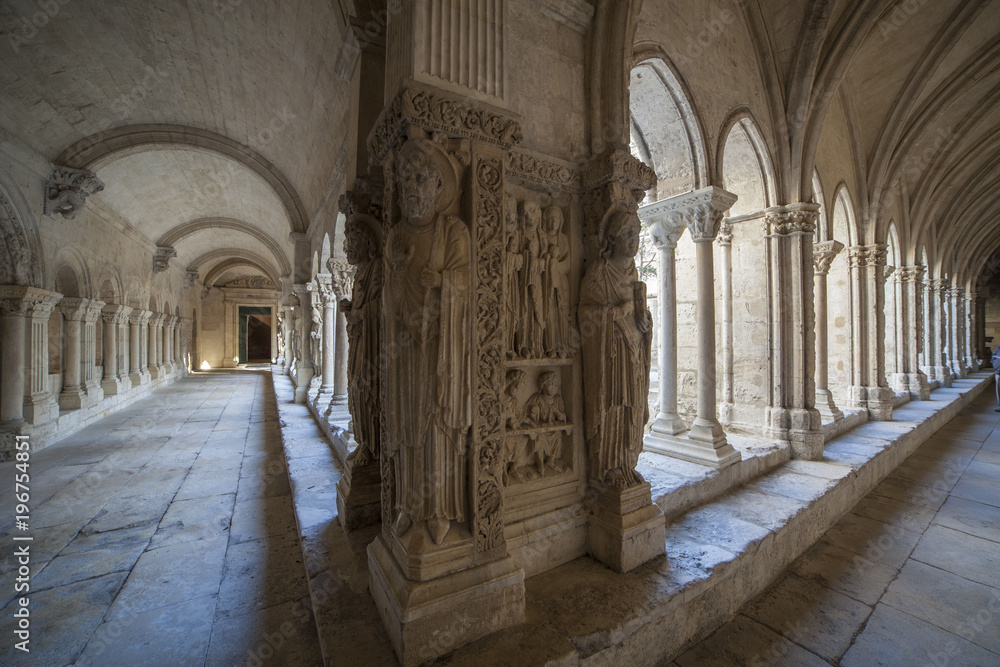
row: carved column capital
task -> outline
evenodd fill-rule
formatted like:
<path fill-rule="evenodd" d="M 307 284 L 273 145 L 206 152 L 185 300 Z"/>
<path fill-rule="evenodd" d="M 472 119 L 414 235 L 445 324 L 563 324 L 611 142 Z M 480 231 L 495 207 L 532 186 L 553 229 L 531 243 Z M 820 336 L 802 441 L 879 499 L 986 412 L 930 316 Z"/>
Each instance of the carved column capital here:
<path fill-rule="evenodd" d="M 814 234 L 819 212 L 819 205 L 811 203 L 800 203 L 792 205 L 775 207 L 765 210 L 765 236 L 800 234 Z"/>
<path fill-rule="evenodd" d="M 189 271 L 185 273 L 184 284 L 185 288 L 189 288 L 194 286 L 196 282 L 200 277 L 200 273 L 197 271 Z"/>
<path fill-rule="evenodd" d="M 65 297 L 59 303 L 58 307 L 64 318 L 69 321 L 79 321 L 83 319 L 86 314 L 89 301 L 88 299 L 76 297 Z"/>
<path fill-rule="evenodd" d="M 631 192 L 636 202 L 640 202 L 646 197 L 646 192 L 655 186 L 657 178 L 653 169 L 623 149 L 609 149 L 589 160 L 582 173 L 582 182 L 584 190 L 596 190 L 610 183 L 614 183 Z"/>
<path fill-rule="evenodd" d="M 863 246 L 853 246 L 849 248 L 849 260 L 852 268 L 873 267 L 885 267 L 887 251 L 887 245 L 883 244 L 872 244 Z"/>
<path fill-rule="evenodd" d="M 338 300 L 349 297 L 353 289 L 354 268 L 345 260 L 330 258 L 327 262 L 327 267 L 330 273 L 332 289 Z"/>
<path fill-rule="evenodd" d="M 835 240 L 831 240 L 813 244 L 813 253 L 814 271 L 816 275 L 824 275 L 828 274 L 833 260 L 844 248 L 843 244 Z"/>
<path fill-rule="evenodd" d="M 662 237 L 668 244 L 677 227 L 687 227 L 695 242 L 714 240 L 719 232 L 723 216 L 737 200 L 737 196 L 713 185 L 705 188 L 655 202 L 643 208 L 650 220 L 656 220 L 662 231 Z"/>
<path fill-rule="evenodd" d="M 172 247 L 167 246 L 165 247 L 157 247 L 153 255 L 152 266 L 152 272 L 155 274 L 165 271 L 169 268 L 169 260 L 174 257 L 176 257 L 176 250 Z"/>
<path fill-rule="evenodd" d="M 897 274 L 901 282 L 921 282 L 925 273 L 926 267 L 918 265 L 899 267 L 897 270 Z"/>
<path fill-rule="evenodd" d="M 887 281 L 895 274 L 897 270 L 895 266 L 887 265 L 883 267 L 883 271 L 884 279 Z"/>
<path fill-rule="evenodd" d="M 140 310 L 133 310 L 128 319 L 129 323 L 135 325 L 142 325 L 147 324 L 153 312 L 150 311 Z"/>
<path fill-rule="evenodd" d="M 104 190 L 104 183 L 90 171 L 60 166 L 56 166 L 45 183 L 44 214 L 54 217 L 58 214 L 67 219 L 73 219 L 83 210 L 86 197 Z"/>
<path fill-rule="evenodd" d="M 106 304 L 102 310 L 102 318 L 105 323 L 114 324 L 124 324 L 128 322 L 128 318 L 133 309 L 129 307 L 115 304 Z"/>
<path fill-rule="evenodd" d="M 719 233 L 716 240 L 721 247 L 730 246 L 732 245 L 733 235 L 733 226 L 728 220 L 724 219 L 720 227 Z"/>
<path fill-rule="evenodd" d="M 92 300 L 87 303 L 85 315 L 84 316 L 84 321 L 89 322 L 96 322 L 101 315 L 103 307 L 106 305 L 105 302 Z"/>
<path fill-rule="evenodd" d="M 58 302 L 63 298 L 61 294 L 33 287 L 14 285 L 1 285 L 0 290 L 0 312 L 16 315 L 22 315 L 37 319 L 47 319 Z"/>

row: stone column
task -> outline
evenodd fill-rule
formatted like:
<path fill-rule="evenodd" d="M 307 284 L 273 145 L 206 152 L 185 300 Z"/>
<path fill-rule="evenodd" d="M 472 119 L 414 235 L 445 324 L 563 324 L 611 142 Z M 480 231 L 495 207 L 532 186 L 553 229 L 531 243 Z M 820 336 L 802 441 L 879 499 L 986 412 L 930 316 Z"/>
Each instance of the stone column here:
<path fill-rule="evenodd" d="M 965 310 L 966 297 L 964 288 L 954 286 L 948 293 L 950 307 L 949 332 L 950 366 L 954 375 L 958 377 L 967 377 L 969 372 L 967 365 L 967 358 L 965 340 L 967 332 L 967 326 Z"/>
<path fill-rule="evenodd" d="M 836 421 L 843 418 L 843 413 L 836 406 L 828 385 L 828 309 L 827 305 L 828 295 L 828 274 L 833 260 L 844 248 L 843 243 L 833 240 L 813 244 L 814 273 L 816 366 L 815 380 L 816 406 L 823 419 Z"/>
<path fill-rule="evenodd" d="M 733 237 L 732 224 L 723 219 L 717 241 L 721 254 L 722 309 L 723 313 L 721 326 L 723 379 L 722 386 L 722 403 L 720 407 L 721 421 L 729 425 L 734 420 L 734 354 L 732 256 L 732 241 Z"/>
<path fill-rule="evenodd" d="M 336 298 L 333 292 L 330 275 L 326 273 L 321 273 L 316 276 L 322 301 L 322 347 L 321 380 L 320 390 L 316 398 L 317 403 L 322 396 L 326 400 L 333 394 L 334 386 L 334 359 L 336 304 Z"/>
<path fill-rule="evenodd" d="M 647 224 L 658 250 L 659 306 L 658 372 L 659 378 L 659 410 L 651 427 L 651 434 L 644 438 L 644 449 L 670 455 L 669 450 L 661 447 L 662 436 L 672 437 L 684 432 L 687 428 L 677 413 L 677 363 L 676 276 L 675 256 L 676 244 L 686 227 L 683 217 L 673 213 L 673 197 L 639 208 L 639 216 Z"/>
<path fill-rule="evenodd" d="M 770 362 L 769 404 L 766 414 L 766 433 L 773 437 L 790 443 L 793 457 L 807 459 L 822 458 L 823 437 L 821 416 L 815 405 L 815 358 L 816 354 L 814 296 L 815 292 L 813 238 L 820 205 L 811 203 L 798 203 L 766 209 L 765 214 L 766 262 L 768 267 Z"/>
<path fill-rule="evenodd" d="M 23 406 L 25 394 L 25 367 L 26 313 L 31 304 L 24 299 L 29 288 L 14 286 L 0 286 L 0 345 L 0 363 L 4 372 L 0 376 L 0 423 L 5 427 L 17 429 L 23 422 Z"/>
<path fill-rule="evenodd" d="M 63 299 L 58 306 L 64 318 L 64 332 L 65 352 L 63 360 L 63 387 L 59 399 L 60 408 L 64 410 L 80 409 L 84 405 L 86 396 L 82 382 L 81 374 L 82 366 L 82 329 L 81 325 L 87 310 L 87 299 L 73 297 Z"/>
<path fill-rule="evenodd" d="M 292 306 L 288 305 L 282 305 L 283 321 L 281 334 L 283 338 L 284 353 L 282 375 L 290 375 L 293 361 L 293 346 L 292 342 L 293 330 L 294 314 Z"/>
<path fill-rule="evenodd" d="M 334 385 L 333 396 L 329 404 L 331 408 L 335 406 L 346 406 L 348 402 L 348 352 L 347 319 L 341 301 L 350 297 L 353 284 L 353 268 L 345 261 L 332 259 L 327 263 L 332 277 L 332 288 L 337 300 L 334 365 Z"/>
<path fill-rule="evenodd" d="M 946 345 L 947 340 L 945 307 L 946 303 L 945 292 L 950 288 L 948 279 L 935 278 L 928 281 L 925 293 L 927 304 L 927 322 L 928 326 L 926 359 L 928 366 L 924 369 L 929 379 L 938 381 L 939 386 L 951 387 L 953 377 L 948 363 Z"/>
<path fill-rule="evenodd" d="M 162 366 L 166 375 L 172 374 L 174 370 L 173 343 L 173 330 L 176 323 L 177 317 L 169 314 L 164 317 L 162 328 Z"/>
<path fill-rule="evenodd" d="M 854 315 L 853 334 L 855 342 L 852 369 L 853 376 L 850 392 L 852 406 L 867 409 L 870 420 L 892 420 L 893 392 L 889 388 L 885 377 L 884 342 L 885 323 L 884 314 L 884 271 L 887 246 L 882 243 L 864 246 L 854 246 L 849 249 L 849 255 L 852 278 L 854 284 L 852 310 Z"/>
<path fill-rule="evenodd" d="M 923 320 L 923 278 L 925 267 L 919 265 L 899 267 L 895 274 L 898 285 L 900 316 L 899 334 L 897 341 L 901 363 L 900 372 L 890 381 L 895 391 L 908 391 L 912 399 L 928 400 L 930 391 L 927 377 L 919 366 L 919 353 L 925 339 Z"/>
<path fill-rule="evenodd" d="M 174 358 L 175 369 L 180 370 L 186 370 L 187 366 L 184 353 L 182 346 L 183 329 L 185 325 L 186 319 L 182 317 L 178 317 L 173 330 L 173 346 L 172 350 Z"/>
<path fill-rule="evenodd" d="M 27 309 L 26 330 L 26 381 L 23 410 L 25 421 L 35 427 L 50 421 L 58 416 L 58 403 L 50 390 L 48 358 L 49 338 L 48 327 L 51 314 L 63 295 L 34 288 L 30 288 L 26 295 L 29 305 Z"/>
<path fill-rule="evenodd" d="M 303 403 L 307 402 L 307 396 L 311 381 L 314 375 L 314 368 L 311 350 L 312 307 L 311 309 L 312 294 L 308 284 L 295 284 L 293 290 L 299 304 L 295 308 L 296 329 L 295 333 L 298 356 L 295 363 L 295 403 Z"/>
<path fill-rule="evenodd" d="M 121 394 L 128 389 L 123 382 L 123 377 L 127 378 L 127 374 L 123 373 L 122 366 L 124 362 L 122 351 L 122 342 L 119 337 L 122 321 L 126 319 L 130 308 L 115 304 L 108 304 L 102 310 L 102 317 L 104 329 L 103 345 L 104 369 L 104 376 L 102 382 L 103 391 L 106 396 Z"/>
<path fill-rule="evenodd" d="M 147 351 L 146 346 L 147 340 L 146 331 L 149 319 L 152 314 L 151 311 L 133 310 L 129 318 L 131 328 L 130 343 L 130 379 L 134 388 L 149 383 L 150 378 L 146 365 L 146 359 Z"/>
<path fill-rule="evenodd" d="M 980 363 L 977 351 L 977 344 L 979 325 L 977 307 L 977 293 L 974 291 L 967 291 L 965 299 L 965 312 L 966 334 L 964 338 L 965 348 L 965 359 L 966 367 L 969 373 L 978 371 L 980 367 Z"/>
<path fill-rule="evenodd" d="M 146 366 L 151 379 L 158 379 L 161 375 L 161 369 L 158 360 L 158 324 L 162 319 L 163 315 L 159 313 L 153 313 L 147 323 L 147 337 Z"/>
<path fill-rule="evenodd" d="M 696 463 L 721 468 L 741 460 L 740 454 L 727 441 L 716 414 L 716 359 L 713 243 L 720 227 L 723 214 L 736 201 L 736 196 L 712 186 L 700 190 L 670 198 L 654 204 L 657 218 L 654 236 L 661 248 L 670 243 L 672 234 L 674 245 L 684 227 L 688 229 L 696 245 L 697 279 L 698 392 L 697 417 L 685 437 L 678 437 L 674 434 L 658 432 L 652 433 L 643 441 L 646 449 Z M 676 321 L 661 320 L 661 361 L 668 376 L 661 379 L 661 392 L 666 387 L 672 387 L 673 406 L 668 402 L 665 408 L 676 410 Z M 668 319 L 675 318 L 675 307 L 667 302 L 676 292 L 671 283 L 666 288 L 662 312 Z M 668 249 L 665 257 L 661 249 L 661 258 L 671 259 L 673 249 Z M 667 421 L 662 430 L 667 431 L 677 426 Z"/>
<path fill-rule="evenodd" d="M 100 318 L 105 303 L 100 301 L 89 301 L 83 324 L 83 380 L 87 397 L 88 406 L 95 405 L 105 398 L 100 378 L 98 378 L 96 370 L 96 331 L 97 323 Z"/>

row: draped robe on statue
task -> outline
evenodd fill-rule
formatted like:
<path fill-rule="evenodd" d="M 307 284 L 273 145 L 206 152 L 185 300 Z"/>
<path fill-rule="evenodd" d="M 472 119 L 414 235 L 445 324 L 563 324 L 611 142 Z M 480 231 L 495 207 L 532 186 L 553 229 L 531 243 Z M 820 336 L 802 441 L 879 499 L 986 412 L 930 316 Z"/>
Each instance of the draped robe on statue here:
<path fill-rule="evenodd" d="M 359 463 L 367 463 L 371 457 L 378 458 L 380 450 L 380 416 L 377 408 L 380 404 L 378 358 L 380 351 L 380 325 L 383 272 L 381 257 L 377 257 L 367 262 L 355 278 L 352 299 L 347 316 L 347 330 L 350 343 L 348 351 L 348 403 L 353 422 L 354 438 L 360 444 L 356 452 L 364 459 Z"/>
<path fill-rule="evenodd" d="M 641 451 L 644 425 L 648 418 L 648 407 L 650 335 L 639 330 L 636 314 L 636 300 L 645 285 L 637 280 L 637 272 L 632 258 L 597 258 L 582 279 L 579 317 L 583 338 L 583 350 L 586 360 L 585 388 L 587 415 L 587 438 L 592 477 L 620 489 L 640 483 L 644 480 L 634 469 Z M 645 319 L 648 313 L 643 302 L 640 318 Z"/>
<path fill-rule="evenodd" d="M 389 370 L 386 380 L 393 389 L 387 393 L 387 425 L 390 455 L 397 456 L 396 495 L 398 508 L 414 521 L 432 519 L 465 521 L 467 435 L 471 422 L 469 291 L 470 236 L 466 226 L 458 217 L 438 215 L 433 223 L 421 228 L 404 219 L 391 229 L 388 236 L 384 296 L 386 315 Z M 441 276 L 440 287 L 424 287 L 425 268 Z"/>

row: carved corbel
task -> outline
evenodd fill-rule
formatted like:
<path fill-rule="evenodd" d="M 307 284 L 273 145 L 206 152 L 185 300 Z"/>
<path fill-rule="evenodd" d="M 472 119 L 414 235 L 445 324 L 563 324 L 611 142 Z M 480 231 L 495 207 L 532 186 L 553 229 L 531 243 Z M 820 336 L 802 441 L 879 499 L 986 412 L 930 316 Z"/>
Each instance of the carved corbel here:
<path fill-rule="evenodd" d="M 46 181 L 45 186 L 44 213 L 52 217 L 57 214 L 66 219 L 73 219 L 82 211 L 87 197 L 104 189 L 104 183 L 90 171 L 57 166 Z"/>
<path fill-rule="evenodd" d="M 169 259 L 176 257 L 177 253 L 173 247 L 158 247 L 154 253 L 152 267 L 153 274 L 156 274 L 165 271 L 169 268 Z"/>

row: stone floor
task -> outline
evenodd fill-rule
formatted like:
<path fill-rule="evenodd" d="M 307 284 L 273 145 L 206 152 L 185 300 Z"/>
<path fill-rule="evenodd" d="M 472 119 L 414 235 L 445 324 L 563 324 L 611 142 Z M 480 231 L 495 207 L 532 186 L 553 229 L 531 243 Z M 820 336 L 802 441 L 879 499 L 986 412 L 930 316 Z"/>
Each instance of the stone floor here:
<path fill-rule="evenodd" d="M 734 620 L 677 658 L 675 665 L 827 665 L 860 666 L 883 665 L 917 666 L 1000 665 L 1000 427 L 993 391 L 987 391 L 932 437 L 781 576 L 770 589 L 744 606 Z"/>
<path fill-rule="evenodd" d="M 0 665 L 147 665 L 322 664 L 296 528 L 272 388 L 265 371 L 209 372 L 188 377 L 30 457 L 30 529 L 26 534 L 12 528 L 14 463 L 0 464 L 4 510 L 0 518 L 0 581 L 5 582 L 0 594 Z M 15 561 L 12 534 L 31 535 L 31 653 L 13 650 Z"/>

